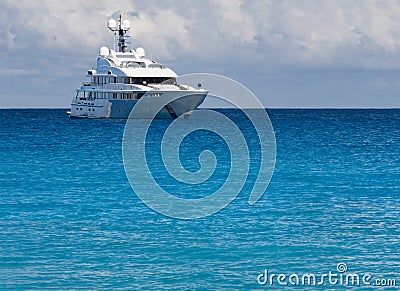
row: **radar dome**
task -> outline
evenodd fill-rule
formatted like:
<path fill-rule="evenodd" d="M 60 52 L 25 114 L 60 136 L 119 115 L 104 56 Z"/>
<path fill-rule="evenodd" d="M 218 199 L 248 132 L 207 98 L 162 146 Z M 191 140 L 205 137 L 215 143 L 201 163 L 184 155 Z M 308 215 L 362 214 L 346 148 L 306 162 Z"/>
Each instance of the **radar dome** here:
<path fill-rule="evenodd" d="M 144 48 L 140 47 L 139 46 L 136 50 L 136 53 L 140 58 L 145 57 L 145 52 Z"/>
<path fill-rule="evenodd" d="M 117 28 L 117 21 L 113 19 L 109 19 L 108 22 L 108 28 L 111 30 L 116 30 Z"/>
<path fill-rule="evenodd" d="M 99 51 L 99 55 L 102 57 L 108 57 L 109 55 L 109 49 L 106 47 L 101 47 Z"/>
<path fill-rule="evenodd" d="M 127 30 L 130 29 L 130 24 L 129 20 L 124 20 L 123 23 L 123 29 Z"/>

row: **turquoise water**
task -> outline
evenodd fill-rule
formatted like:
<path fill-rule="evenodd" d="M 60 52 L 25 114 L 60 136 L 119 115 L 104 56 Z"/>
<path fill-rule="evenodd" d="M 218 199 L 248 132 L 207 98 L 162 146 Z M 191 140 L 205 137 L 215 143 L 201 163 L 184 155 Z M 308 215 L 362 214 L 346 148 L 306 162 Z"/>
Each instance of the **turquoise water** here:
<path fill-rule="evenodd" d="M 396 279 L 400 285 L 400 178 L 400 110 L 268 110 L 277 139 L 277 158 L 275 171 L 269 187 L 261 200 L 251 207 L 247 202 L 248 194 L 257 174 L 256 161 L 260 156 L 258 142 L 247 120 L 236 110 L 221 111 L 235 121 L 244 133 L 250 147 L 253 162 L 245 188 L 233 202 L 215 215 L 195 220 L 172 219 L 155 212 L 142 203 L 131 188 L 125 174 L 121 151 L 125 120 L 69 120 L 63 110 L 0 110 L 0 289 L 147 289 L 151 290 L 166 289 L 281 289 L 286 287 L 258 283 L 257 277 L 267 269 L 271 273 L 295 274 L 337 272 L 337 263 L 345 263 L 351 272 L 372 274 L 372 284 L 377 279 Z M 207 147 L 215 152 L 222 163 L 229 160 L 224 143 L 212 134 L 200 131 L 193 134 L 193 141 L 187 140 L 182 145 L 182 164 L 193 171 L 197 170 L 196 154 Z M 156 121 L 153 126 L 150 152 L 154 151 L 154 162 L 150 167 L 155 171 L 162 171 L 162 163 L 157 160 L 158 138 L 168 125 L 168 121 Z M 200 188 L 193 193 L 167 175 L 160 174 L 160 179 L 167 189 L 179 189 L 179 195 L 200 196 L 207 192 Z M 217 170 L 210 188 L 219 187 L 228 170 L 222 168 Z M 327 284 L 317 287 L 308 286 L 303 289 L 337 289 Z"/>

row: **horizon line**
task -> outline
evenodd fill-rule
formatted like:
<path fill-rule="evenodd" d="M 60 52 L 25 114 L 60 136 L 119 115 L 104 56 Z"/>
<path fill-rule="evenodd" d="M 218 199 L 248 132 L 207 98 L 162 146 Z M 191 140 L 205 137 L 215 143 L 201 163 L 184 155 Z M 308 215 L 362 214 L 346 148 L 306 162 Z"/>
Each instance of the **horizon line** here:
<path fill-rule="evenodd" d="M 345 109 L 343 110 L 350 109 L 366 109 L 364 110 L 373 109 L 382 109 L 384 110 L 389 109 L 387 110 L 394 109 L 400 109 L 400 105 L 399 107 L 264 107 L 264 109 L 298 109 L 302 110 L 313 109 L 328 109 L 326 110 L 335 109 Z M 45 110 L 49 109 L 56 110 L 56 109 L 61 110 L 70 110 L 70 108 L 68 107 L 0 107 L 0 110 Z M 228 107 L 201 107 L 200 110 L 203 109 L 241 109 L 239 110 L 246 109 L 261 109 L 259 108 L 254 108 L 248 107 L 244 108 Z"/>

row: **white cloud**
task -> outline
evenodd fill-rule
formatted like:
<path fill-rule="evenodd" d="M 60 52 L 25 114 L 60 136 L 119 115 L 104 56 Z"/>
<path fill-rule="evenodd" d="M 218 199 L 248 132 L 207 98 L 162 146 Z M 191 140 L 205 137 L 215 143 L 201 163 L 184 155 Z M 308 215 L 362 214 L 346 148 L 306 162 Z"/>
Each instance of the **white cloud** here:
<path fill-rule="evenodd" d="M 249 54 L 242 57 L 255 56 L 274 63 L 303 63 L 328 65 L 356 61 L 354 65 L 375 67 L 386 65 L 382 60 L 386 58 L 388 66 L 393 66 L 392 57 L 398 56 L 400 45 L 400 5 L 395 1 L 387 0 L 383 1 L 363 0 L 352 1 L 336 0 L 318 1 L 314 0 L 272 1 L 202 1 L 200 4 L 192 1 L 153 1 L 146 3 L 127 1 L 114 2 L 106 1 L 53 1 L 23 0 L 18 2 L 6 1 L 5 8 L 0 15 L 1 19 L 1 45 L 9 50 L 19 48 L 25 49 L 34 47 L 46 51 L 56 50 L 73 55 L 86 54 L 95 50 L 103 43 L 111 44 L 111 36 L 105 25 L 109 16 L 124 8 L 133 24 L 133 31 L 136 41 L 145 45 L 156 54 L 167 59 L 191 55 L 202 60 L 214 56 L 213 61 L 219 58 L 238 56 L 244 52 Z M 359 61 L 359 54 L 370 56 L 369 61 Z M 344 61 L 340 62 L 340 55 Z"/>
<path fill-rule="evenodd" d="M 363 0 L 359 1 L 327 0 L 323 1 L 277 1 L 264 8 L 264 10 L 269 10 L 270 19 L 265 22 L 262 18 L 258 18 L 258 27 L 265 25 L 268 30 L 261 31 L 262 40 L 260 44 L 270 49 L 274 54 L 278 54 L 283 60 L 293 64 L 298 63 L 302 64 L 306 63 L 315 66 L 333 66 L 375 68 L 400 66 L 400 63 L 396 60 L 399 55 L 400 41 L 400 33 L 396 29 L 400 24 L 398 16 L 400 12 L 400 7 L 396 1 L 387 1 L 383 2 Z M 254 13 L 263 9 L 263 8 L 256 5 L 250 9 L 255 9 Z M 278 43 L 274 37 L 278 33 Z M 277 52 L 281 48 L 282 55 Z"/>
<path fill-rule="evenodd" d="M 106 29 L 107 18 L 117 16 L 121 10 L 132 22 L 134 46 L 144 46 L 148 54 L 160 61 L 176 65 L 181 73 L 216 68 L 219 74 L 226 68 L 248 74 L 266 74 L 271 70 L 290 67 L 360 69 L 400 69 L 400 6 L 397 0 L 378 1 L 374 0 L 308 0 L 274 1 L 239 0 L 223 1 L 214 0 L 192 1 L 188 0 L 150 1 L 121 1 L 91 0 L 84 1 L 24 0 L 17 1 L 5 0 L 0 11 L 0 52 L 2 77 L 8 72 L 14 76 L 21 72 L 21 77 L 32 67 L 53 82 L 58 82 L 53 72 L 56 66 L 59 75 L 70 77 L 76 75 L 76 81 L 84 74 L 84 68 L 94 65 L 98 48 L 103 45 L 112 45 L 112 33 Z"/>

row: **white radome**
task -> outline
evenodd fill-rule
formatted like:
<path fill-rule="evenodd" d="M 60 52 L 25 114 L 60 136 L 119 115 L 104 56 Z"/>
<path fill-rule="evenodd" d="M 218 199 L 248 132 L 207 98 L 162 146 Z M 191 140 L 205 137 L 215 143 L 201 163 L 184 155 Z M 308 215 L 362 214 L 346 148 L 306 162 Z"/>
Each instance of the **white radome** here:
<path fill-rule="evenodd" d="M 116 30 L 117 28 L 117 21 L 113 19 L 109 19 L 108 24 L 108 28 L 111 30 Z"/>
<path fill-rule="evenodd" d="M 140 47 L 139 46 L 136 50 L 136 52 L 137 56 L 141 58 L 145 57 L 145 52 L 144 48 Z"/>
<path fill-rule="evenodd" d="M 123 23 L 123 29 L 127 30 L 130 29 L 130 24 L 129 20 L 124 20 Z"/>
<path fill-rule="evenodd" d="M 108 57 L 110 53 L 109 54 L 109 50 L 108 47 L 101 47 L 99 51 L 99 55 L 102 57 Z"/>

